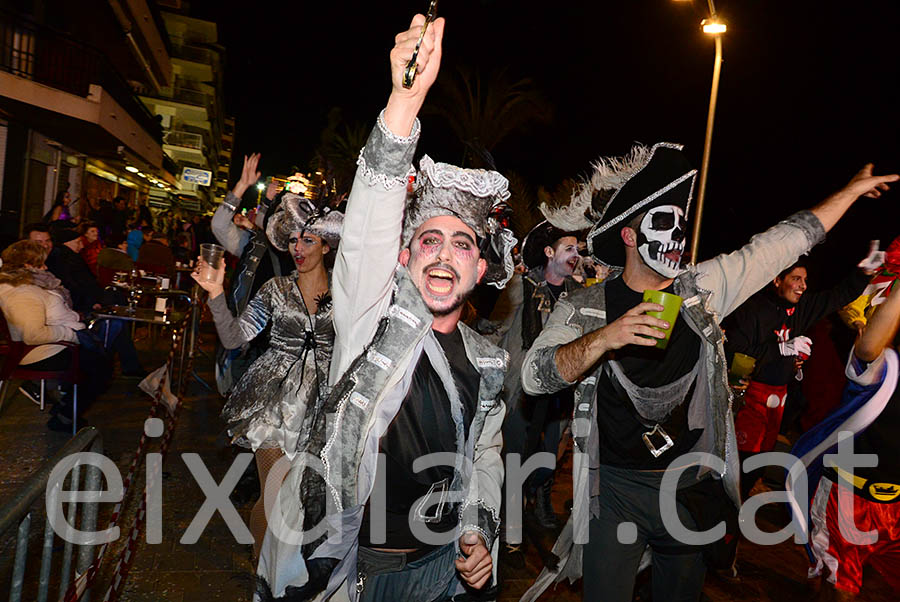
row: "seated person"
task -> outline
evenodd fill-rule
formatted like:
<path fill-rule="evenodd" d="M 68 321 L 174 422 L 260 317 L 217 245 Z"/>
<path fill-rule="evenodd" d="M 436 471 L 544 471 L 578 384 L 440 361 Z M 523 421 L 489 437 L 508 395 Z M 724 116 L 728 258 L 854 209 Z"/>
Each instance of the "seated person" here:
<path fill-rule="evenodd" d="M 48 254 L 52 250 L 53 244 L 49 229 L 47 225 L 42 223 L 33 223 L 25 226 L 23 234 L 25 239 L 40 243 L 45 248 Z"/>
<path fill-rule="evenodd" d="M 189 234 L 182 232 L 180 232 L 175 235 L 174 240 L 175 245 L 172 250 L 175 260 L 185 266 L 186 266 L 194 259 L 191 248 L 191 238 Z"/>
<path fill-rule="evenodd" d="M 163 236 L 151 229 L 144 231 L 145 240 L 143 245 L 139 248 L 137 264 L 139 268 L 155 273 L 164 274 L 170 278 L 174 278 L 175 260 L 172 250 L 168 247 L 168 240 Z"/>
<path fill-rule="evenodd" d="M 79 254 L 83 246 L 82 239 L 76 231 L 63 229 L 56 232 L 54 236 L 54 246 L 46 261 L 49 271 L 61 281 L 63 285 L 71 294 L 73 308 L 78 312 L 87 313 L 103 306 L 117 304 L 121 299 L 119 293 L 104 290 Z"/>
<path fill-rule="evenodd" d="M 140 247 L 143 245 L 145 238 L 141 228 L 139 224 L 132 224 L 129 228 L 126 238 L 127 242 L 127 253 L 134 261 L 138 261 L 138 255 Z"/>
<path fill-rule="evenodd" d="M 99 237 L 99 229 L 96 223 L 90 222 L 85 222 L 79 225 L 78 231 L 81 233 L 83 247 L 80 254 L 91 271 L 96 276 L 97 274 L 97 258 L 100 251 L 104 246 Z"/>
<path fill-rule="evenodd" d="M 48 252 L 39 243 L 23 239 L 2 252 L 3 265 L 0 269 L 0 307 L 8 322 L 11 339 L 38 346 L 27 353 L 19 364 L 34 370 L 54 371 L 67 369 L 72 363 L 72 348 L 52 344 L 61 341 L 78 343 L 80 358 L 79 410 L 84 410 L 103 390 L 111 375 L 111 364 L 105 348 L 118 352 L 125 369 L 140 370 L 137 355 L 127 329 L 123 328 L 121 321 L 111 321 L 104 323 L 94 331 L 87 330 L 79 315 L 68 303 L 68 293 L 59 280 L 46 271 L 45 260 Z M 54 430 L 67 431 L 71 429 L 73 414 L 72 386 L 62 383 L 60 399 L 54 404 L 48 426 Z M 86 425 L 80 418 L 79 424 Z"/>
<path fill-rule="evenodd" d="M 98 268 L 119 272 L 130 272 L 134 267 L 134 262 L 127 253 L 127 243 L 125 237 L 119 233 L 113 233 L 108 236 L 105 242 L 106 247 L 99 252 L 97 259 Z"/>

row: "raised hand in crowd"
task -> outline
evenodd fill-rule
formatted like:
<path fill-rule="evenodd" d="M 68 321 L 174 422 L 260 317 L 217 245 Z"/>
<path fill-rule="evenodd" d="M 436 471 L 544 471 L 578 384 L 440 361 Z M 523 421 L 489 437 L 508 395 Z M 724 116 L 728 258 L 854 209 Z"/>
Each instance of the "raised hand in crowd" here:
<path fill-rule="evenodd" d="M 259 161 L 261 157 L 261 153 L 254 153 L 249 156 L 245 156 L 241 176 L 239 180 L 235 185 L 232 191 L 236 197 L 241 198 L 245 192 L 259 180 L 261 174 L 257 169 Z"/>
<path fill-rule="evenodd" d="M 894 174 L 879 176 L 872 176 L 873 164 L 869 163 L 864 166 L 850 181 L 845 187 L 836 192 L 814 207 L 811 210 L 821 222 L 826 232 L 830 231 L 847 210 L 859 197 L 864 196 L 871 198 L 879 198 L 883 192 L 889 190 L 888 183 L 900 180 L 900 175 Z"/>
<path fill-rule="evenodd" d="M 425 20 L 424 15 L 418 14 L 413 17 L 409 29 L 395 36 L 395 45 L 390 54 L 392 91 L 385 110 L 385 121 L 389 129 L 394 133 L 401 136 L 408 136 L 411 132 L 416 117 L 424 101 L 428 91 L 435 81 L 440 68 L 442 52 L 442 40 L 445 22 L 444 18 L 438 18 L 428 27 L 416 58 L 418 75 L 410 89 L 403 88 L 404 71 L 414 52 Z"/>
<path fill-rule="evenodd" d="M 206 280 L 202 276 L 206 270 L 210 268 L 209 264 L 200 257 L 198 257 L 196 266 L 190 276 L 198 283 L 201 288 L 209 293 L 210 299 L 214 299 L 223 293 L 224 289 L 225 267 L 225 258 L 220 259 L 220 263 L 213 281 Z"/>
<path fill-rule="evenodd" d="M 267 187 L 265 195 L 266 199 L 270 201 L 274 200 L 277 195 L 279 191 L 279 187 L 278 183 L 274 181 L 270 181 Z"/>
<path fill-rule="evenodd" d="M 885 251 L 880 250 L 880 240 L 872 240 L 870 243 L 870 247 L 868 255 L 860 261 L 856 266 L 868 275 L 872 275 L 884 264 L 885 258 Z"/>

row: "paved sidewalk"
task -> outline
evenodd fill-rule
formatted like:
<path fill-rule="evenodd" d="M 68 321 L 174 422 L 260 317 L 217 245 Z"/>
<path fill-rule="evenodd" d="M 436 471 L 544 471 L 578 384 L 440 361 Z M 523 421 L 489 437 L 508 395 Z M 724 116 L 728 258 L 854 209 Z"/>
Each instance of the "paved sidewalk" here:
<path fill-rule="evenodd" d="M 235 457 L 223 434 L 224 425 L 218 415 L 224 400 L 192 381 L 182 408 L 172 446 L 163 469 L 163 543 L 148 545 L 143 535 L 120 599 L 127 602 L 248 601 L 252 586 L 249 545 L 238 545 L 220 515 L 215 513 L 196 545 L 181 544 L 180 539 L 205 499 L 181 456 L 186 453 L 198 454 L 217 482 L 221 481 Z M 702 599 L 716 601 L 792 601 L 813 599 L 814 591 L 806 579 L 806 556 L 802 548 L 789 543 L 764 548 L 742 543 L 738 565 L 742 577 L 732 582 L 709 576 Z M 0 499 L 7 499 L 39 465 L 68 439 L 66 435 L 49 431 L 43 426 L 48 416 L 13 389 L 0 413 Z M 128 468 L 150 408 L 150 397 L 137 389 L 137 380 L 115 379 L 110 390 L 87 411 L 86 418 L 102 432 L 105 454 L 116 462 L 123 474 Z M 505 579 L 500 601 L 518 600 L 540 570 L 541 562 L 533 546 L 527 546 L 526 567 L 518 571 L 505 566 Z M 34 599 L 39 541 L 43 528 L 42 503 L 33 523 L 25 601 Z M 866 589 L 858 600 L 876 602 L 898 599 L 896 594 L 875 571 L 866 571 Z M 10 537 L 0 540 L 0 594 L 5 598 L 11 569 Z M 541 600 L 568 601 L 580 600 L 580 582 L 572 586 L 560 585 L 546 593 Z M 137 343 L 146 369 L 151 370 L 163 363 L 165 355 L 161 341 L 155 351 L 146 349 L 147 341 Z M 572 494 L 566 466 L 553 493 L 558 514 Z M 212 364 L 208 354 L 197 358 L 198 373 L 212 385 Z M 784 520 L 777 509 L 763 513 L 771 531 Z M 204 324 L 205 353 L 210 354 L 214 335 L 210 324 Z M 126 535 L 134 512 L 124 515 L 122 537 Z M 103 527 L 113 504 L 101 510 L 99 526 Z M 238 509 L 246 522 L 251 504 Z M 144 481 L 142 468 L 135 486 L 141 491 Z"/>

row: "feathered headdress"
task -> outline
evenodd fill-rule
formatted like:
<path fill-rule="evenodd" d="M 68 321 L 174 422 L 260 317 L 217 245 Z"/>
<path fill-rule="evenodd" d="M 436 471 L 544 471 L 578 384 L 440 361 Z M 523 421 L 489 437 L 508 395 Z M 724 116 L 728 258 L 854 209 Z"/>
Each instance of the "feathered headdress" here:
<path fill-rule="evenodd" d="M 601 158 L 594 163 L 591 175 L 575 189 L 568 205 L 554 209 L 543 203 L 540 209 L 549 222 L 563 230 L 591 229 L 587 236 L 588 248 L 595 260 L 615 270 L 624 268 L 625 252 L 620 240 L 608 233 L 617 231 L 614 227 L 643 212 L 660 205 L 677 205 L 684 209 L 687 219 L 696 172 L 681 152 L 682 145 L 662 141 L 650 147 L 636 143 L 626 156 L 620 157 Z"/>

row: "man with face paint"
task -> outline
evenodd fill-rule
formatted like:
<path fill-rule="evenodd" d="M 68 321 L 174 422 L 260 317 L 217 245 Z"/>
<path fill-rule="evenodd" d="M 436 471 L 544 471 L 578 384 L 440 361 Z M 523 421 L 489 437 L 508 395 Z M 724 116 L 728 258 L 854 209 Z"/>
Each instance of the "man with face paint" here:
<path fill-rule="evenodd" d="M 349 199 L 333 274 L 335 343 L 330 380 L 334 387 L 303 451 L 326 467 L 324 473 L 294 463 L 279 497 L 287 525 L 339 524 L 341 539 L 292 540 L 275 526 L 265 539 L 258 572 L 266 581 L 258 593 L 263 600 L 337 599 L 434 601 L 469 590 L 490 597 L 495 571 L 503 467 L 500 456 L 505 406 L 500 395 L 509 356 L 459 321 L 463 304 L 479 281 L 502 288 L 514 272 L 511 251 L 516 241 L 506 226 L 507 180 L 495 171 L 463 169 L 421 157 L 418 173 L 411 164 L 421 128 L 416 116 L 439 70 L 444 20 L 438 19 L 426 30 L 417 59 L 419 72 L 411 89 L 403 88 L 403 73 L 419 38 L 425 17 L 417 14 L 408 30 L 398 35 L 391 53 L 392 93 L 362 152 Z M 411 174 L 415 177 L 412 196 L 406 194 Z"/>
<path fill-rule="evenodd" d="M 877 265 L 869 265 L 852 271 L 837 287 L 814 293 L 807 292 L 807 270 L 805 261 L 801 259 L 779 273 L 770 285 L 749 299 L 722 323 L 728 339 L 724 348 L 729 366 L 736 351 L 757 359 L 754 371 L 744 396 L 744 405 L 736 410 L 735 423 L 738 450 L 742 461 L 753 454 L 773 450 L 779 433 L 790 381 L 794 378 L 802 380 L 802 362 L 812 354 L 812 340 L 804 335 L 819 319 L 839 309 L 857 297 L 865 288 Z M 761 468 L 741 476 L 741 498 L 746 499 L 757 480 L 766 470 Z"/>
<path fill-rule="evenodd" d="M 514 276 L 503 292 L 492 319 L 503 323 L 498 331 L 501 346 L 509 353 L 511 366 L 520 366 L 525 355 L 546 322 L 558 299 L 582 287 L 572 276 L 580 261 L 577 233 L 558 228 L 544 220 L 531 230 L 522 244 L 522 258 L 527 270 L 526 274 Z M 566 393 L 534 397 L 526 395 L 521 388 L 520 370 L 509 370 L 504 385 L 504 397 L 507 401 L 507 414 L 503 429 L 505 455 L 518 454 L 520 464 L 524 464 L 535 452 L 542 451 L 556 455 L 559 442 L 571 411 L 571 395 Z M 534 498 L 534 518 L 539 525 L 548 529 L 558 529 L 560 525 L 550 503 L 554 469 L 541 468 L 531 475 L 525 485 L 525 497 Z M 524 562 L 521 545 L 523 494 L 522 489 L 509 493 L 507 500 L 517 506 L 515 513 L 507 506 L 504 518 L 505 549 L 510 562 L 522 567 Z"/>
<path fill-rule="evenodd" d="M 878 196 L 898 175 L 872 177 L 869 164 L 842 189 L 812 209 L 795 214 L 754 238 L 741 249 L 683 269 L 681 263 L 695 174 L 677 144 L 659 143 L 652 147 L 637 146 L 625 157 L 599 160 L 590 178 L 577 190 L 567 211 L 593 222 L 586 241 L 594 258 L 614 270 L 609 280 L 561 299 L 522 364 L 523 387 L 528 394 L 548 394 L 575 385 L 573 433 L 575 448 L 587 461 L 574 463 L 576 522 L 562 534 L 553 551 L 562 558 L 561 569 L 553 574 L 545 570 L 522 600 L 533 600 L 554 579 L 584 574 L 584 600 L 631 601 L 636 570 L 647 545 L 652 549 L 653 598 L 677 601 L 698 600 L 707 565 L 730 566 L 734 548 L 727 545 L 702 548 L 674 539 L 663 522 L 678 520 L 691 531 L 705 531 L 723 520 L 735 532 L 738 503 L 738 461 L 720 321 L 818 242 L 860 195 Z M 668 323 L 645 314 L 663 307 L 642 301 L 642 290 L 673 292 L 684 299 L 665 351 L 654 347 Z M 688 452 L 706 452 L 720 459 L 726 470 L 714 472 L 683 456 Z M 677 491 L 659 491 L 666 469 L 681 469 Z M 675 496 L 678 516 L 662 516 L 660 495 Z M 587 542 L 581 554 L 571 554 L 573 541 Z"/>

